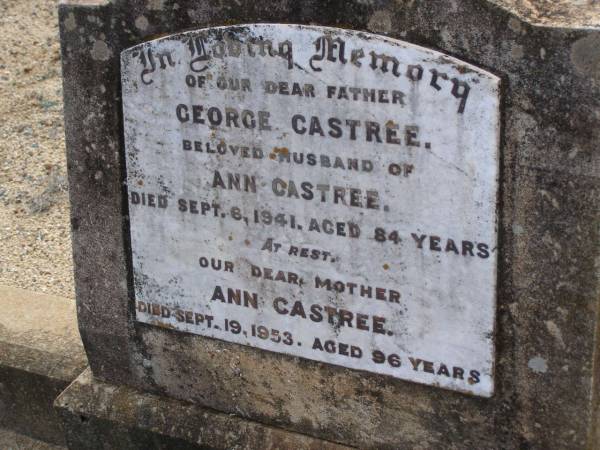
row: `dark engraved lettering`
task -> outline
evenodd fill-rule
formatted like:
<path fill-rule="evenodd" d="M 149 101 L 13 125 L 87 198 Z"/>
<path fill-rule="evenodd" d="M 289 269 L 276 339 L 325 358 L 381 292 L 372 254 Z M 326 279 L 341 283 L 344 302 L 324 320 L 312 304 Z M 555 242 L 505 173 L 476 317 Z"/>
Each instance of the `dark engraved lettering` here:
<path fill-rule="evenodd" d="M 310 58 L 309 63 L 310 67 L 316 72 L 322 71 L 321 67 L 316 67 L 313 63 L 325 60 L 332 62 L 339 62 L 344 65 L 347 61 L 345 54 L 345 42 L 340 38 L 333 38 L 328 35 L 326 36 L 322 36 L 315 40 L 314 43 L 316 53 Z"/>
<path fill-rule="evenodd" d="M 201 64 L 211 59 L 206 50 L 205 45 L 206 39 L 202 35 L 194 37 L 189 37 L 187 41 L 188 48 L 191 54 L 191 60 L 189 64 L 190 70 L 194 72 L 202 72 L 208 68 L 208 64 Z"/>
<path fill-rule="evenodd" d="M 438 91 L 439 91 L 443 88 L 438 84 L 438 78 L 445 79 L 443 80 L 448 80 L 448 77 L 446 73 L 442 73 L 440 72 L 436 69 L 430 69 L 430 71 L 432 75 L 430 83 L 430 87 L 431 86 Z"/>
<path fill-rule="evenodd" d="M 392 67 L 391 73 L 398 78 L 400 76 L 399 67 L 399 61 L 397 58 L 383 54 L 379 54 L 374 51 L 370 52 L 371 57 L 371 61 L 370 65 L 371 69 L 376 70 L 379 68 L 383 73 L 387 73 L 389 71 L 388 67 L 390 63 Z M 381 66 L 378 64 L 381 63 Z"/>
<path fill-rule="evenodd" d="M 143 67 L 140 76 L 142 83 L 146 85 L 149 85 L 153 83 L 152 77 L 148 77 L 157 70 L 156 59 L 158 57 L 159 67 L 162 70 L 175 66 L 175 62 L 174 62 L 170 52 L 164 52 L 160 53 L 155 56 L 151 48 L 148 49 L 134 52 L 133 57 L 139 56 L 139 60 Z"/>
<path fill-rule="evenodd" d="M 412 81 L 419 81 L 422 79 L 423 73 L 424 71 L 422 66 L 420 65 L 408 65 L 406 76 Z"/>
<path fill-rule="evenodd" d="M 466 103 L 470 90 L 469 84 L 463 81 L 459 81 L 457 78 L 452 78 L 453 87 L 451 92 L 454 97 L 460 99 L 460 105 L 459 103 L 458 113 L 463 114 L 465 109 Z"/>

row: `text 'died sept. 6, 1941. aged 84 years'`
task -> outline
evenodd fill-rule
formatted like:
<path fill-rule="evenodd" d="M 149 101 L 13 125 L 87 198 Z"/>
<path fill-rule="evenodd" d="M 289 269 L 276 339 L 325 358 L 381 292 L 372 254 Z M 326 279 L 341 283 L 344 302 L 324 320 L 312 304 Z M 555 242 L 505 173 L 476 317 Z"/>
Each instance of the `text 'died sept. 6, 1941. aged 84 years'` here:
<path fill-rule="evenodd" d="M 490 73 L 439 52 L 381 36 L 333 28 L 270 24 L 208 28 L 169 36 L 135 46 L 122 52 L 123 113 L 136 321 L 326 363 L 484 396 L 493 394 L 497 248 L 497 210 L 499 139 L 499 79 Z"/>

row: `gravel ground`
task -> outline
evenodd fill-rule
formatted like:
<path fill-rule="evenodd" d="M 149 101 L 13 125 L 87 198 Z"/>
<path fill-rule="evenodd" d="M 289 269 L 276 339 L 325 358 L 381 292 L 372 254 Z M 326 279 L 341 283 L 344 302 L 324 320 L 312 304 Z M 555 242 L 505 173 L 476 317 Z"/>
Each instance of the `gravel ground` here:
<path fill-rule="evenodd" d="M 0 0 L 0 107 L 0 284 L 8 285 L 70 297 L 74 296 L 73 285 L 68 203 L 62 110 L 62 90 L 56 0 Z"/>

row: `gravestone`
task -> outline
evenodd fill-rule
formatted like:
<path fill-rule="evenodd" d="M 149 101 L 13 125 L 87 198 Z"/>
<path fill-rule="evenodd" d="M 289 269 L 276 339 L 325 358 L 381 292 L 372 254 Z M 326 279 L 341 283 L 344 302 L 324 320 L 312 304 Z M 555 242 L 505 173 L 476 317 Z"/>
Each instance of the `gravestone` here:
<path fill-rule="evenodd" d="M 133 271 L 137 321 L 314 360 L 487 396 L 493 392 L 493 341 L 495 305 L 497 168 L 499 133 L 499 79 L 440 53 L 369 34 L 319 27 L 280 25 L 252 25 L 209 29 L 163 38 L 125 50 L 121 57 L 124 130 Z"/>
<path fill-rule="evenodd" d="M 557 2 L 526 7 L 512 1 L 306 2 L 221 3 L 210 5 L 184 1 L 63 2 L 60 11 L 73 237 L 79 324 L 97 386 L 123 385 L 272 427 L 281 433 L 365 448 L 594 448 L 598 424 L 598 227 L 598 139 L 600 56 L 596 49 L 600 8 Z"/>

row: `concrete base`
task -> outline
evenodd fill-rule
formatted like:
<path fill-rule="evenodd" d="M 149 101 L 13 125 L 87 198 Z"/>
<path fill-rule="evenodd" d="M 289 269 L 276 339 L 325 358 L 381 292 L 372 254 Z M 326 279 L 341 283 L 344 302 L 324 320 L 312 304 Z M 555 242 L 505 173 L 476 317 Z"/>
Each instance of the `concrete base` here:
<path fill-rule="evenodd" d="M 0 448 L 4 450 L 65 450 L 67 447 L 50 444 L 46 442 L 35 439 L 28 436 L 17 433 L 14 431 L 0 428 Z"/>
<path fill-rule="evenodd" d="M 86 366 L 87 359 L 78 333 L 74 300 L 34 293 L 9 287 L 0 287 L 0 427 L 55 444 L 65 444 L 60 421 L 52 406 L 55 399 Z M 3 444 L 0 448 L 12 448 Z M 32 448 L 27 446 L 13 448 Z"/>
<path fill-rule="evenodd" d="M 87 369 L 57 399 L 55 405 L 63 420 L 68 448 L 80 450 L 99 450 L 108 448 L 144 450 L 153 449 L 262 449 L 300 449 L 338 450 L 350 448 L 344 446 L 242 419 L 233 415 L 225 414 L 180 401 L 145 393 L 123 386 L 114 386 L 95 379 Z"/>

